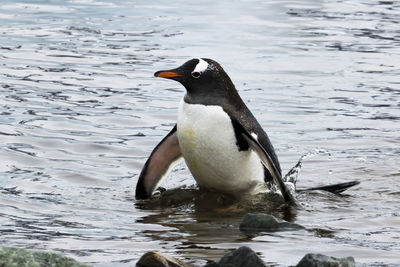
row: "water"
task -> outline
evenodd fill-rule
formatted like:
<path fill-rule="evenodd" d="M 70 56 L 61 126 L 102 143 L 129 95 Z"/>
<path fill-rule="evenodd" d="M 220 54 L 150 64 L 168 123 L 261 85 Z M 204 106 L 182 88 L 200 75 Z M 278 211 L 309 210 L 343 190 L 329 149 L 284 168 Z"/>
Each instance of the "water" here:
<path fill-rule="evenodd" d="M 0 244 L 56 251 L 97 266 L 133 266 L 141 255 L 148 250 L 157 250 L 196 264 L 218 259 L 229 250 L 246 245 L 259 252 L 264 261 L 283 266 L 297 263 L 305 253 L 316 252 L 339 257 L 353 255 L 359 265 L 400 265 L 400 235 L 400 133 L 400 4 L 396 1 L 344 1 L 332 0 L 201 2 L 173 1 L 152 1 L 148 2 L 76 0 L 64 1 L 19 1 L 3 0 L 0 4 L 0 133 L 1 137 L 0 154 Z M 154 71 L 178 66 L 192 57 L 211 57 L 220 62 L 231 77 L 248 105 L 269 134 L 285 172 L 292 168 L 302 156 L 307 155 L 298 178 L 298 187 L 302 188 L 359 179 L 362 184 L 340 196 L 318 192 L 298 195 L 303 208 L 293 211 L 274 206 L 257 205 L 252 210 L 270 213 L 319 231 L 282 232 L 248 236 L 238 230 L 239 221 L 249 208 L 231 200 L 198 192 L 185 165 L 179 165 L 163 186 L 169 189 L 154 201 L 136 202 L 133 195 L 137 177 L 149 153 L 175 123 L 178 103 L 185 91 L 178 83 L 152 77 Z"/>

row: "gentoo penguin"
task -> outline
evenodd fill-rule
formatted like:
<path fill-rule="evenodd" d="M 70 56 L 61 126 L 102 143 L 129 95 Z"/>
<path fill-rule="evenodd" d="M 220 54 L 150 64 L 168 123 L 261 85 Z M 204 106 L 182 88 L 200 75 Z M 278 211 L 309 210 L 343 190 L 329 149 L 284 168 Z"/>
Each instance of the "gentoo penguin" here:
<path fill-rule="evenodd" d="M 189 60 L 178 68 L 156 72 L 154 76 L 174 80 L 180 83 L 185 87 L 187 92 L 180 102 L 177 123 L 162 141 L 155 148 L 146 162 L 140 174 L 136 188 L 136 199 L 144 199 L 150 197 L 169 170 L 179 159 L 183 157 L 189 169 L 200 188 L 239 196 L 252 193 L 259 183 L 275 184 L 288 204 L 296 205 L 295 199 L 282 179 L 280 164 L 268 136 L 242 100 L 230 78 L 219 64 L 213 60 L 204 58 Z M 360 183 L 357 181 L 350 182 L 301 190 L 323 190 L 335 193 L 340 193 L 350 187 Z"/>
<path fill-rule="evenodd" d="M 252 192 L 257 184 L 273 181 L 279 189 L 286 202 L 295 205 L 295 200 L 282 178 L 280 165 L 269 138 L 241 98 L 230 78 L 219 64 L 213 60 L 204 58 L 190 60 L 176 69 L 155 72 L 155 76 L 174 80 L 181 83 L 185 87 L 187 92 L 180 102 L 177 123 L 164 139 L 156 146 L 143 168 L 136 187 L 136 198 L 140 199 L 149 198 L 175 161 L 183 157 L 189 169 L 200 188 L 236 195 Z"/>

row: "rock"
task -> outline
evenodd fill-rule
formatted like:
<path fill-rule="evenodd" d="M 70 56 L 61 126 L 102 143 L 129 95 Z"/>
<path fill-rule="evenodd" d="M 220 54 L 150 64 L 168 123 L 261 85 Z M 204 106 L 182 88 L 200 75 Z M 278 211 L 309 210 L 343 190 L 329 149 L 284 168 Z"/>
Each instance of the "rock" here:
<path fill-rule="evenodd" d="M 253 250 L 248 247 L 244 246 L 239 248 L 234 251 L 229 253 L 222 257 L 218 263 L 212 262 L 207 264 L 205 267 L 240 267 L 244 266 L 259 267 L 266 267 L 266 266 L 263 262 Z"/>
<path fill-rule="evenodd" d="M 30 250 L 22 248 L 10 247 L 0 247 L 0 266 L 11 267 L 37 267 L 46 266 L 69 267 L 88 267 L 89 265 L 82 264 L 77 261 L 73 259 L 59 254 L 46 251 L 42 251 Z"/>
<path fill-rule="evenodd" d="M 204 267 L 220 267 L 220 266 L 217 262 L 211 261 L 207 263 Z"/>
<path fill-rule="evenodd" d="M 145 253 L 139 260 L 136 265 L 138 267 L 189 267 L 190 265 L 183 262 L 168 255 L 153 251 L 152 251 Z"/>
<path fill-rule="evenodd" d="M 355 267 L 355 261 L 353 257 L 339 258 L 332 257 L 320 254 L 316 254 L 308 253 L 310 254 L 306 254 L 296 266 L 297 267 Z"/>
<path fill-rule="evenodd" d="M 244 217 L 240 225 L 240 230 L 242 231 L 255 233 L 253 232 L 270 232 L 277 231 L 294 230 L 298 230 L 305 229 L 303 226 L 278 219 L 271 215 L 259 213 L 257 214 L 251 213 L 247 213 Z"/>

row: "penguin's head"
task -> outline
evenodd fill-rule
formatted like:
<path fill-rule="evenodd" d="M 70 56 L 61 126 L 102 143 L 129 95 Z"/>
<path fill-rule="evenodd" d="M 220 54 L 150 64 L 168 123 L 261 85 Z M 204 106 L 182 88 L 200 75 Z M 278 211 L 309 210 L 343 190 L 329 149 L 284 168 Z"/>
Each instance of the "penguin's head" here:
<path fill-rule="evenodd" d="M 190 98 L 194 98 L 222 96 L 222 97 L 231 95 L 232 93 L 235 94 L 236 90 L 230 78 L 219 64 L 215 60 L 204 58 L 199 58 L 195 59 L 192 59 L 188 61 L 181 66 L 175 69 L 158 71 L 154 74 L 157 77 L 171 79 L 179 82 L 187 89 L 187 94 Z"/>

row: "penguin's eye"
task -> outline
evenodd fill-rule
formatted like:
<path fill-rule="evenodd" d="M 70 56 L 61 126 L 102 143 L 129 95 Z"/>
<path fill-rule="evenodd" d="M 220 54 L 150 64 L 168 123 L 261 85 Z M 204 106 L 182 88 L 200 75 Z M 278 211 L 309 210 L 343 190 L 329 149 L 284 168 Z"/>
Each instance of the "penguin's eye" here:
<path fill-rule="evenodd" d="M 200 72 L 195 71 L 194 70 L 191 74 L 193 78 L 199 78 L 200 76 Z"/>

